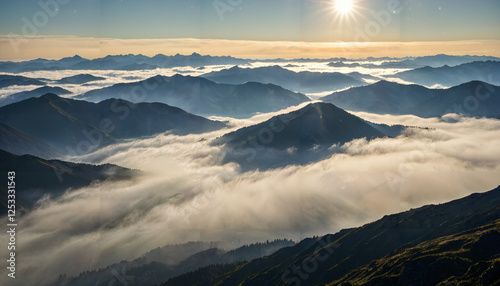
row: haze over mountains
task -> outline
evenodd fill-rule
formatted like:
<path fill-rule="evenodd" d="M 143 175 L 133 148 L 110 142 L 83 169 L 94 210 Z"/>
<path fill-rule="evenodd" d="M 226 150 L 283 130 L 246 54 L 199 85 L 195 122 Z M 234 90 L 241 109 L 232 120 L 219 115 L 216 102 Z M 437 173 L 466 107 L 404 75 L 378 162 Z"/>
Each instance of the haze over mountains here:
<path fill-rule="evenodd" d="M 430 89 L 417 85 L 405 85 L 392 82 L 381 81 L 371 85 L 354 88 L 329 95 L 322 98 L 322 101 L 332 103 L 342 108 L 353 111 L 362 111 L 383 114 L 411 114 L 423 117 L 439 117 L 449 113 L 455 113 L 466 116 L 496 118 L 500 118 L 500 87 L 491 85 L 487 83 L 478 81 L 474 81 L 462 84 L 451 88 L 443 89 Z"/>
<path fill-rule="evenodd" d="M 257 113 L 277 111 L 288 107 L 298 105 L 311 99 L 302 94 L 290 91 L 276 85 L 251 82 L 239 85 L 219 84 L 201 77 L 182 76 L 177 74 L 171 77 L 156 76 L 140 82 L 116 84 L 110 87 L 95 90 L 82 94 L 78 98 L 95 102 L 111 98 L 120 98 L 134 102 L 160 102 L 181 108 L 189 112 L 200 115 L 212 115 L 240 117 L 249 117 Z"/>

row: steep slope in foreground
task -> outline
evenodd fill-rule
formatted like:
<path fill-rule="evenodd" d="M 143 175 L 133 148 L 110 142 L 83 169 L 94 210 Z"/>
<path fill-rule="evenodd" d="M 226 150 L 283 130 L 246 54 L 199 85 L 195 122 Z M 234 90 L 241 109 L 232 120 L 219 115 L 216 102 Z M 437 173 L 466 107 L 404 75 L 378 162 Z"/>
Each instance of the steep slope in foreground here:
<path fill-rule="evenodd" d="M 205 78 L 177 75 L 170 77 L 156 76 L 143 81 L 128 83 L 122 83 L 101 89 L 89 91 L 77 98 L 95 102 L 111 98 L 119 98 L 135 102 L 160 102 L 181 108 L 191 113 L 202 115 L 213 115 L 239 117 L 249 117 L 257 113 L 271 112 L 298 105 L 309 100 L 307 96 L 287 90 L 275 85 L 252 82 L 239 85 L 218 84 Z"/>
<path fill-rule="evenodd" d="M 53 94 L 47 94 L 37 98 L 32 98 L 0 108 L 0 120 L 24 132 L 40 139 L 55 147 L 60 152 L 70 154 L 76 150 L 78 155 L 114 142 L 118 139 L 126 139 L 152 135 L 168 131 L 183 135 L 193 133 L 201 133 L 216 130 L 225 127 L 224 123 L 210 120 L 186 112 L 178 108 L 159 103 L 142 103 L 134 104 L 124 100 L 112 99 L 97 103 L 91 103 L 85 101 L 61 98 Z"/>
<path fill-rule="evenodd" d="M 426 257 L 419 250 L 443 248 L 439 251 L 452 251 L 459 248 L 461 244 L 451 243 L 445 247 L 439 246 L 440 242 L 452 241 L 470 233 L 470 239 L 462 241 L 465 251 L 471 250 L 468 263 L 475 265 L 482 259 L 498 259 L 498 248 L 484 248 L 492 239 L 496 239 L 500 217 L 500 187 L 485 193 L 476 194 L 441 205 L 431 205 L 385 217 L 377 221 L 358 228 L 343 230 L 334 235 L 328 235 L 318 238 L 306 239 L 294 246 L 282 249 L 269 256 L 251 261 L 241 266 L 236 266 L 230 271 L 223 275 L 208 281 L 198 279 L 197 285 L 315 285 L 334 282 L 340 279 L 353 285 L 426 285 L 423 276 L 412 276 L 416 284 L 400 284 L 405 281 L 398 281 L 392 284 L 376 283 L 357 283 L 367 281 L 362 267 L 373 267 L 368 273 L 389 273 L 390 268 L 376 267 L 397 258 L 397 254 L 416 250 L 415 263 L 409 261 L 407 271 L 413 271 L 412 265 L 425 268 L 437 260 L 427 258 L 418 260 L 417 257 Z M 433 277 L 438 279 L 464 275 L 463 268 L 457 255 L 457 267 L 432 268 L 441 275 Z M 450 262 L 443 258 L 443 266 Z M 374 261 L 388 256 L 385 260 Z M 446 236 L 455 236 L 455 238 L 446 238 Z M 494 265 L 499 264 L 491 260 Z M 473 267 L 468 271 L 475 271 Z M 348 280 L 353 277 L 352 283 Z M 347 275 L 350 271 L 352 276 Z"/>
<path fill-rule="evenodd" d="M 16 205 L 31 209 L 37 201 L 45 195 L 56 197 L 61 195 L 69 188 L 75 189 L 87 186 L 96 181 L 131 179 L 141 174 L 141 172 L 125 168 L 110 164 L 100 165 L 81 164 L 56 160 L 45 160 L 34 156 L 28 155 L 18 156 L 0 149 L 0 172 L 5 175 L 0 178 L 1 186 L 7 186 L 7 172 L 15 172 L 16 194 Z M 0 214 L 6 214 L 6 199 L 2 198 L 1 210 Z M 7 194 L 2 192 L 2 197 Z"/>
<path fill-rule="evenodd" d="M 438 238 L 424 242 L 414 247 L 402 248 L 381 259 L 373 261 L 369 264 L 352 271 L 340 280 L 330 283 L 330 285 L 444 285 L 497 285 L 500 280 L 500 220 L 496 222 L 457 234 Z"/>

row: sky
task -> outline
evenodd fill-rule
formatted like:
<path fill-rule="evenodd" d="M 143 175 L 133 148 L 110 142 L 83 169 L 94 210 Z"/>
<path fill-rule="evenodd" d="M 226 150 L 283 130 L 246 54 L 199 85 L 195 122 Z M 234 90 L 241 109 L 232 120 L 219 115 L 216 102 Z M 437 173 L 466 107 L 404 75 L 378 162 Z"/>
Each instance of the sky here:
<path fill-rule="evenodd" d="M 286 43 L 285 50 L 295 43 L 301 43 L 301 47 L 309 48 L 326 43 L 401 43 L 448 42 L 452 54 L 473 52 L 492 55 L 499 51 L 500 33 L 500 0 L 353 0 L 353 9 L 344 15 L 336 9 L 335 0 L 123 0 L 42 0 L 38 1 L 28 0 L 8 1 L 0 0 L 0 48 L 2 58 L 25 58 L 31 55 L 45 54 L 50 57 L 57 53 L 61 54 L 78 52 L 79 48 L 90 57 L 101 55 L 107 44 L 102 41 L 127 40 L 128 46 L 123 46 L 121 53 L 143 49 L 147 53 L 171 53 L 173 48 L 169 46 L 151 47 L 152 43 L 157 45 L 159 40 L 178 39 L 199 40 L 198 50 L 207 47 L 212 53 L 223 54 L 246 55 L 236 47 L 243 41 L 262 44 L 262 51 L 254 47 L 252 51 L 246 51 L 248 56 L 275 57 L 267 51 L 268 42 Z M 76 41 L 76 46 L 64 46 L 60 41 L 69 39 Z M 462 47 L 456 50 L 456 43 L 469 42 L 469 48 Z M 212 51 L 207 43 L 218 46 L 218 50 Z M 472 40 L 479 48 L 469 49 Z M 361 52 L 354 48 L 354 54 Z M 226 40 L 217 43 L 213 40 Z M 339 52 L 331 49 L 330 53 Z M 416 52 L 410 50 L 403 53 Z"/>

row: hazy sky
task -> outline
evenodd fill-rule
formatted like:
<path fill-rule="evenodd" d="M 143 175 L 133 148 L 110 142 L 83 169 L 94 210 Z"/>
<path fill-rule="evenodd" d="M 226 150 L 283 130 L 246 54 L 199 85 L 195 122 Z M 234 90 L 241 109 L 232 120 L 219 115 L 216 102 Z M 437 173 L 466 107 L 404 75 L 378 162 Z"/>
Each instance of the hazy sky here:
<path fill-rule="evenodd" d="M 438 41 L 489 40 L 500 40 L 500 1 L 496 0 L 354 0 L 354 10 L 344 15 L 339 15 L 335 9 L 335 0 L 144 0 L 88 0 L 84 1 L 70 0 L 25 0 L 9 1 L 1 0 L 0 19 L 0 35 L 21 35 L 32 34 L 38 36 L 50 35 L 95 38 L 136 39 L 160 39 L 179 38 L 307 42 L 415 42 Z M 48 3 L 45 11 L 39 3 Z M 57 11 L 52 3 L 57 3 Z"/>

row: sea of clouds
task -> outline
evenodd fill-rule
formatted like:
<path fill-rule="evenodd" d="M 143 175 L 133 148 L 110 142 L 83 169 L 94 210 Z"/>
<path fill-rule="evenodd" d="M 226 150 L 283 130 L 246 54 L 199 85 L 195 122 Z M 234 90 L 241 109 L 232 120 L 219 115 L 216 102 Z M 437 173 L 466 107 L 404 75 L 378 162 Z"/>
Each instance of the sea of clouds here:
<path fill-rule="evenodd" d="M 82 189 L 69 191 L 60 198 L 44 198 L 37 209 L 20 218 L 18 232 L 18 272 L 23 274 L 18 285 L 49 285 L 62 273 L 73 276 L 85 271 L 104 267 L 120 261 L 133 259 L 152 249 L 166 245 L 196 241 L 218 241 L 237 247 L 243 244 L 280 238 L 288 238 L 298 241 L 306 237 L 336 232 L 341 229 L 359 226 L 389 214 L 433 203 L 440 203 L 459 198 L 474 192 L 484 192 L 497 186 L 500 172 L 500 120 L 466 118 L 451 114 L 441 118 L 424 119 L 414 116 L 392 116 L 358 112 L 354 114 L 372 122 L 424 127 L 411 129 L 396 138 L 383 138 L 370 141 L 359 139 L 340 146 L 332 146 L 331 155 L 320 161 L 304 165 L 293 165 L 278 169 L 244 171 L 237 163 L 222 163 L 226 152 L 223 147 L 210 145 L 212 139 L 239 128 L 264 121 L 279 113 L 289 112 L 305 105 L 277 112 L 257 115 L 249 119 L 211 118 L 230 121 L 230 128 L 205 134 L 182 136 L 167 133 L 148 138 L 125 141 L 84 156 L 65 158 L 70 161 L 98 164 L 109 163 L 144 171 L 144 175 L 132 181 L 96 184 Z M 169 76 L 181 71 L 185 74 L 195 75 L 228 67 L 219 66 L 200 70 L 191 68 L 129 72 L 121 71 L 91 71 L 93 75 L 107 77 L 104 81 L 85 86 L 58 85 L 77 94 L 95 88 L 122 82 L 136 81 L 160 74 Z M 57 79 L 90 71 L 27 72 L 25 76 Z M 328 67 L 324 64 L 310 65 L 311 70 Z M 7 249 L 1 247 L 0 257 L 7 257 Z M 4 283 L 7 276 L 3 274 L 0 282 Z M 3 242 L 6 237 L 5 232 L 0 235 Z M 299 69 L 304 64 L 296 63 Z"/>

